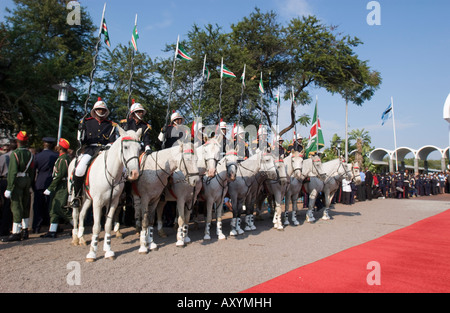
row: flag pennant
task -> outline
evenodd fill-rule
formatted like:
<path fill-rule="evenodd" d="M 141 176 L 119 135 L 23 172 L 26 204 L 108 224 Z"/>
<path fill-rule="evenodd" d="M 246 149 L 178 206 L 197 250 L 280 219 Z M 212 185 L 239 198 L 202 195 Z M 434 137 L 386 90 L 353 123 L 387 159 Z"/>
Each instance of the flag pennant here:
<path fill-rule="evenodd" d="M 137 25 L 134 26 L 136 27 L 134 27 L 131 39 L 131 44 L 132 42 L 133 47 L 135 50 L 136 51 L 138 50 L 137 43 L 137 39 L 139 39 L 139 35 L 137 29 Z"/>
<path fill-rule="evenodd" d="M 110 47 L 110 42 L 109 35 L 106 23 L 106 19 L 104 18 L 103 17 L 102 28 L 101 32 L 104 36 L 104 41 L 107 46 Z"/>
<path fill-rule="evenodd" d="M 279 104 L 280 98 L 280 93 L 279 88 L 277 92 L 275 95 L 274 99 L 277 104 Z"/>
<path fill-rule="evenodd" d="M 261 77 L 259 85 L 259 91 L 263 94 L 265 93 L 263 83 L 262 77 L 262 73 L 261 72 Z"/>
<path fill-rule="evenodd" d="M 236 75 L 232 72 L 224 65 L 222 67 L 221 73 L 223 77 L 232 77 L 236 78 Z"/>
<path fill-rule="evenodd" d="M 245 75 L 246 67 L 244 64 L 244 69 L 240 79 L 242 83 L 242 85 L 245 89 Z"/>
<path fill-rule="evenodd" d="M 205 78 L 206 76 L 206 80 L 208 83 L 211 74 L 207 66 L 205 65 L 204 71 L 203 71 Z"/>
<path fill-rule="evenodd" d="M 382 113 L 382 118 L 381 116 L 382 122 L 382 127 L 386 121 L 392 116 L 392 103 L 390 103 L 387 109 Z"/>
<path fill-rule="evenodd" d="M 179 45 L 178 44 L 177 57 L 179 59 L 188 60 L 192 60 L 192 59 L 186 51 Z"/>
<path fill-rule="evenodd" d="M 310 131 L 309 141 L 308 144 L 306 148 L 306 154 L 307 156 L 312 155 L 319 151 L 319 150 L 325 146 L 324 144 L 324 140 L 322 131 L 320 121 L 318 116 L 317 103 L 316 104 L 313 118 L 312 125 Z"/>

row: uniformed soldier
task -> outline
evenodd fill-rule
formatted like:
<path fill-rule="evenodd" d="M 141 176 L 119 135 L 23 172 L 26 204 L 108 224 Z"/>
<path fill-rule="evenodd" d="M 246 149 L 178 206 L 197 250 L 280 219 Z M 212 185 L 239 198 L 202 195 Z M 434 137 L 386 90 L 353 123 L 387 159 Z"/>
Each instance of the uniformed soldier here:
<path fill-rule="evenodd" d="M 252 155 L 253 155 L 259 152 L 264 147 L 262 147 L 264 144 L 267 150 L 268 151 L 272 150 L 268 141 L 268 134 L 267 127 L 263 125 L 260 125 L 258 130 L 258 134 L 257 138 L 252 141 L 251 149 Z"/>
<path fill-rule="evenodd" d="M 180 127 L 184 122 L 184 118 L 179 112 L 173 111 L 170 121 L 171 121 L 168 126 L 163 128 L 158 138 L 162 143 L 162 147 L 163 149 L 172 147 L 178 140 L 183 138 L 184 132 Z"/>
<path fill-rule="evenodd" d="M 140 140 L 143 144 L 144 151 L 149 155 L 152 151 L 150 134 L 151 128 L 150 124 L 149 124 L 144 121 L 144 117 L 147 113 L 144 107 L 139 103 L 135 103 L 135 100 L 133 98 L 132 103 L 133 103 L 130 109 L 127 119 L 125 119 L 120 121 L 121 127 L 125 130 L 132 130 L 137 131 L 138 129 L 142 129 L 142 134 Z"/>
<path fill-rule="evenodd" d="M 28 136 L 25 131 L 20 131 L 17 135 L 17 140 L 18 148 L 12 152 L 9 162 L 7 184 L 7 188 L 4 194 L 6 198 L 11 198 L 11 209 L 13 217 L 12 233 L 9 237 L 2 240 L 4 242 L 18 241 L 28 239 L 28 227 L 30 211 L 30 189 L 32 181 L 34 181 L 34 158 L 32 154 L 28 149 L 27 144 Z"/>
<path fill-rule="evenodd" d="M 240 126 L 235 126 L 233 129 L 233 134 L 232 132 L 233 137 L 234 145 L 235 150 L 238 152 L 238 162 L 241 162 L 249 158 L 249 152 L 248 145 L 245 141 L 245 133 L 244 129 Z"/>
<path fill-rule="evenodd" d="M 52 181 L 49 187 L 43 193 L 48 196 L 52 195 L 52 200 L 50 208 L 50 225 L 49 230 L 46 234 L 41 236 L 44 238 L 56 238 L 57 231 L 59 222 L 71 222 L 71 215 L 64 208 L 68 198 L 68 189 L 67 185 L 68 169 L 70 161 L 67 151 L 70 147 L 70 143 L 65 139 L 61 138 L 57 147 L 59 152 L 59 156 L 53 168 Z"/>
<path fill-rule="evenodd" d="M 202 122 L 198 122 L 194 121 L 192 125 L 191 136 L 192 142 L 197 145 L 200 146 L 202 146 L 207 141 L 207 137 L 205 133 L 205 127 Z"/>
<path fill-rule="evenodd" d="M 295 135 L 293 142 L 288 146 L 287 151 L 288 154 L 292 153 L 292 151 L 296 151 L 300 153 L 304 152 L 303 151 L 303 139 L 301 135 L 300 134 L 296 134 L 298 135 Z"/>
<path fill-rule="evenodd" d="M 226 155 L 227 145 L 227 136 L 226 138 L 227 130 L 227 126 L 226 122 L 225 122 L 221 119 L 220 123 L 219 124 L 220 130 L 222 137 L 222 144 L 221 157 L 223 157 Z"/>
<path fill-rule="evenodd" d="M 107 119 L 110 113 L 110 111 L 100 97 L 91 111 L 91 117 L 81 121 L 80 126 L 80 138 L 84 151 L 80 158 L 73 177 L 73 182 L 75 197 L 72 201 L 72 207 L 80 207 L 81 203 L 80 199 L 84 178 L 88 165 L 95 154 L 96 155 L 100 150 L 109 148 L 110 146 L 115 140 L 117 136 L 116 129 L 117 124 Z"/>
<path fill-rule="evenodd" d="M 276 138 L 276 143 L 274 144 L 278 145 L 274 148 L 277 149 L 278 149 L 279 157 L 281 159 L 283 159 L 284 158 L 286 154 L 286 150 L 282 145 L 284 141 L 284 140 L 281 136 L 277 135 Z"/>

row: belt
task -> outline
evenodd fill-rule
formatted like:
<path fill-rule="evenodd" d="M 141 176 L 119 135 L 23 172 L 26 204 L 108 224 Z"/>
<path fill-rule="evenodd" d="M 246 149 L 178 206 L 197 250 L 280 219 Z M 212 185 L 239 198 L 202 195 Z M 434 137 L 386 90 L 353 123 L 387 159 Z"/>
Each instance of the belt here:
<path fill-rule="evenodd" d="M 28 173 L 24 173 L 20 172 L 18 173 L 17 173 L 16 177 L 27 177 L 30 175 Z"/>

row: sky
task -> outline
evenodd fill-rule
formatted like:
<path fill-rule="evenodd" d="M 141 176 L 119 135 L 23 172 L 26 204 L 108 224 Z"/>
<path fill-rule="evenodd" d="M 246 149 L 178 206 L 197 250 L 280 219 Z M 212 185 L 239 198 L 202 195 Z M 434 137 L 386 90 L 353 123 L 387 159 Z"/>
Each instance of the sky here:
<path fill-rule="evenodd" d="M 286 25 L 291 18 L 306 15 L 315 15 L 325 24 L 338 26 L 341 33 L 357 37 L 364 43 L 354 50 L 361 60 L 367 60 L 371 69 L 381 72 L 382 84 L 371 100 L 360 106 L 349 103 L 349 131 L 360 128 L 369 132 L 372 147 L 393 150 L 395 146 L 417 149 L 429 144 L 444 149 L 450 144 L 450 125 L 443 117 L 444 103 L 450 92 L 450 22 L 450 0 L 381 0 L 377 1 L 359 0 L 201 0 L 190 1 L 168 0 L 164 1 L 144 0 L 107 0 L 106 17 L 112 48 L 120 43 L 127 44 L 130 40 L 136 14 L 138 13 L 139 51 L 147 53 L 151 58 L 167 57 L 174 52 L 163 52 L 165 45 L 175 43 L 178 35 L 184 39 L 194 23 L 201 27 L 210 23 L 221 25 L 226 33 L 232 23 L 236 24 L 257 7 L 263 12 L 273 11 L 277 13 L 281 24 Z M 332 95 L 323 90 L 310 88 L 311 97 L 318 100 L 318 110 L 326 147 L 335 133 L 345 139 L 345 101 L 338 95 Z M 79 4 L 86 7 L 94 23 L 100 25 L 104 0 L 79 0 Z M 282 101 L 279 116 L 280 130 L 290 123 L 290 103 Z M 382 127 L 381 115 L 393 98 L 396 133 L 394 137 L 394 118 L 389 119 Z M 298 107 L 297 115 L 307 114 L 313 116 L 315 100 L 311 105 Z M 0 20 L 5 16 L 5 7 L 13 8 L 13 0 L 0 0 Z M 372 17 L 376 12 L 380 25 L 368 25 L 368 15 Z M 304 137 L 309 135 L 309 127 L 300 126 L 299 131 Z M 433 151 L 429 158 L 440 159 L 439 155 Z M 379 3 L 379 12 L 369 3 L 374 2 Z M 230 69 L 239 76 L 241 69 Z M 285 139 L 291 139 L 293 135 L 287 134 Z"/>

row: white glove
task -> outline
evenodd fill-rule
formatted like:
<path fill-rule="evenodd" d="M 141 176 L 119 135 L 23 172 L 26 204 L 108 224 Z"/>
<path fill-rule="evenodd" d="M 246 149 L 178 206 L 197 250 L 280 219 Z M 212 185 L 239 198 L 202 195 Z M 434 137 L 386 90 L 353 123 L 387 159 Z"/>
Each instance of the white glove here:
<path fill-rule="evenodd" d="M 44 195 L 48 196 L 51 194 L 51 190 L 50 192 L 47 188 L 43 193 Z"/>
<path fill-rule="evenodd" d="M 11 191 L 8 190 L 7 189 L 4 193 L 5 198 L 9 198 L 7 199 L 11 198 Z"/>

